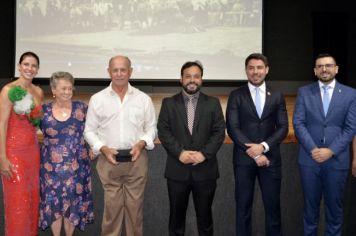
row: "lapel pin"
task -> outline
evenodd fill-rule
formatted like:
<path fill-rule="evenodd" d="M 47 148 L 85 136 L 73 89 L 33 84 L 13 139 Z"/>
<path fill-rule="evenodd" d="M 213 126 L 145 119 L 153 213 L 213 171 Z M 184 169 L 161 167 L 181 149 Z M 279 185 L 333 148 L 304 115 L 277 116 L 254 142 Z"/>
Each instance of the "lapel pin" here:
<path fill-rule="evenodd" d="M 341 89 L 339 89 L 339 93 L 341 93 Z"/>
<path fill-rule="evenodd" d="M 270 96 L 272 94 L 269 92 L 267 92 L 267 95 Z"/>

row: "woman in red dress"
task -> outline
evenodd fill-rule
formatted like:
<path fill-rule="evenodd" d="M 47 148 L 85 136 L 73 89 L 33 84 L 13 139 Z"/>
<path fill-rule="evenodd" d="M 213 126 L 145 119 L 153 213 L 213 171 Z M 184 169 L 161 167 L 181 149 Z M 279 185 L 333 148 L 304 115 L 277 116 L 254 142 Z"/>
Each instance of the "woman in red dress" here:
<path fill-rule="evenodd" d="M 36 132 L 36 126 L 38 126 L 41 113 L 40 107 L 43 100 L 43 90 L 32 84 L 33 78 L 37 75 L 39 68 L 39 59 L 37 55 L 32 52 L 26 52 L 21 56 L 17 67 L 20 74 L 18 79 L 5 85 L 2 89 L 0 95 L 0 170 L 2 178 L 5 220 L 5 236 L 31 236 L 38 235 L 39 201 L 39 170 L 40 160 L 39 147 Z"/>

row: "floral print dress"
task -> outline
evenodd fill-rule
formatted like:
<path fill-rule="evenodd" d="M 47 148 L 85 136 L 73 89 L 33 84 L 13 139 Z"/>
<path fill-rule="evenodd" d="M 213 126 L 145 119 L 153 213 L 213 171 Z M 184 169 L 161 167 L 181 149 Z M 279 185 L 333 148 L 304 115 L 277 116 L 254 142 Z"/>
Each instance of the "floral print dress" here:
<path fill-rule="evenodd" d="M 70 222 L 81 230 L 84 230 L 86 224 L 92 223 L 94 218 L 91 188 L 91 174 L 89 153 L 83 135 L 87 105 L 79 101 L 73 101 L 71 116 L 65 121 L 58 121 L 53 115 L 52 110 L 53 102 L 42 105 L 44 114 L 40 126 L 44 138 L 41 147 L 40 182 L 40 215 L 39 226 L 43 229 L 50 227 L 52 223 L 60 217 L 64 217 L 69 218 Z"/>

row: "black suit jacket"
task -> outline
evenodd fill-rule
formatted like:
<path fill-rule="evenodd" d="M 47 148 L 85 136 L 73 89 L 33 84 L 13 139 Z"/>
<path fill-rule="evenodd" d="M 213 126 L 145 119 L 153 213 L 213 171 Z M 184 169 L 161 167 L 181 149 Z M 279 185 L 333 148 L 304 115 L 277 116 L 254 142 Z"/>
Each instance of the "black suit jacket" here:
<path fill-rule="evenodd" d="M 193 127 L 193 135 L 190 134 L 187 124 L 187 117 L 186 110 L 182 93 L 178 93 L 172 97 L 163 100 L 158 120 L 158 136 L 163 146 L 167 152 L 167 159 L 165 173 L 165 177 L 174 180 L 184 181 L 189 179 L 191 175 L 194 181 L 217 179 L 219 175 L 216 155 L 225 138 L 225 124 L 223 114 L 219 100 L 216 98 L 200 93 L 196 109 Z M 179 156 L 183 150 L 189 150 L 200 151 L 205 156 L 206 160 L 198 165 L 194 166 L 190 164 L 184 164 L 179 161 Z"/>
<path fill-rule="evenodd" d="M 266 99 L 261 119 L 258 115 L 247 84 L 231 92 L 229 97 L 226 111 L 227 127 L 227 131 L 234 143 L 234 165 L 250 165 L 254 163 L 254 160 L 247 155 L 245 143 L 260 143 L 264 141 L 269 145 L 270 150 L 265 154 L 271 162 L 270 166 L 280 166 L 281 164 L 280 150 L 279 146 L 288 133 L 288 117 L 284 97 L 280 92 L 274 91 L 268 86 L 266 86 Z"/>

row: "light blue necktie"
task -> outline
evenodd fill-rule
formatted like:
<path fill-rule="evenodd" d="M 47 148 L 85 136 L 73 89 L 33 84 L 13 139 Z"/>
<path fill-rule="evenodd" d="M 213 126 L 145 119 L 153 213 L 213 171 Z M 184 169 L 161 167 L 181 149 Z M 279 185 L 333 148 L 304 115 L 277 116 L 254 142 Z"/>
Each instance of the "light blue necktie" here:
<path fill-rule="evenodd" d="M 330 102 L 330 98 L 328 90 L 330 87 L 331 86 L 324 85 L 322 86 L 323 90 L 323 98 L 322 103 L 323 101 L 323 108 L 325 116 L 327 115 L 328 110 Z"/>
<path fill-rule="evenodd" d="M 258 115 L 261 119 L 262 111 L 261 102 L 261 98 L 260 94 L 259 89 L 257 86 L 255 89 L 255 102 L 256 110 L 258 114 Z"/>

